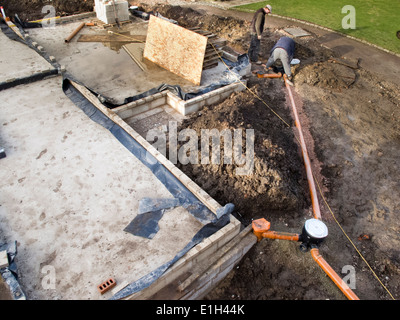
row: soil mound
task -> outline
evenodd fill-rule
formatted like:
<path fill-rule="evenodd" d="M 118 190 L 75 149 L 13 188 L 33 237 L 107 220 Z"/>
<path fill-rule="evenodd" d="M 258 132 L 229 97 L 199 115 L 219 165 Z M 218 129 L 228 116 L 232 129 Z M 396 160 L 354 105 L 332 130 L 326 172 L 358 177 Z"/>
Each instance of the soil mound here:
<path fill-rule="evenodd" d="M 181 169 L 213 197 L 221 203 L 234 203 L 240 214 L 239 218 L 246 223 L 253 218 L 262 216 L 266 212 L 275 212 L 297 214 L 301 213 L 303 208 L 308 206 L 303 164 L 295 140 L 293 131 L 270 110 L 260 99 L 264 101 L 286 119 L 291 119 L 288 110 L 284 108 L 285 96 L 279 82 L 272 82 L 266 83 L 264 80 L 263 87 L 256 83 L 250 84 L 252 92 L 246 91 L 234 93 L 225 101 L 217 105 L 206 107 L 183 122 L 180 129 L 190 128 L 196 131 L 198 137 L 200 138 L 202 129 L 216 129 L 221 133 L 226 129 L 233 134 L 234 130 L 241 129 L 243 138 L 246 138 L 246 129 L 254 129 L 254 167 L 251 174 L 239 175 L 235 173 L 235 169 L 243 166 L 235 163 L 229 164 L 224 163 L 207 165 L 197 164 L 180 165 Z M 221 160 L 223 155 L 224 145 L 221 141 Z M 246 143 L 244 139 L 242 143 L 244 156 Z M 202 142 L 199 138 L 198 146 Z M 257 79 L 252 81 L 263 82 Z"/>
<path fill-rule="evenodd" d="M 347 88 L 354 83 L 356 76 L 354 71 L 350 68 L 343 65 L 332 63 L 328 61 L 318 62 L 311 65 L 307 65 L 296 74 L 296 83 L 304 83 L 313 86 L 317 86 L 323 88 L 340 89 Z"/>
<path fill-rule="evenodd" d="M 247 45 L 250 39 L 250 36 L 248 32 L 250 26 L 250 22 L 235 17 L 204 14 L 189 7 L 185 7 L 168 5 L 164 5 L 151 6 L 141 3 L 139 8 L 144 11 L 149 12 L 157 12 L 164 16 L 174 20 L 181 26 L 187 28 L 192 28 L 196 27 L 207 31 L 215 33 L 229 41 L 230 46 L 238 50 Z"/>

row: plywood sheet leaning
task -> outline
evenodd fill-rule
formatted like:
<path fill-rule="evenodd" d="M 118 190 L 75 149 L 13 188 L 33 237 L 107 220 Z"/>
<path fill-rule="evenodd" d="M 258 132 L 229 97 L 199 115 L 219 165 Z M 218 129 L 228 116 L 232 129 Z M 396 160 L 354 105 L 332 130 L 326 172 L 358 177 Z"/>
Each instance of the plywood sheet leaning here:
<path fill-rule="evenodd" d="M 143 57 L 197 85 L 200 85 L 203 67 L 205 52 L 208 38 L 167 21 L 151 15 L 149 23 L 146 42 Z"/>

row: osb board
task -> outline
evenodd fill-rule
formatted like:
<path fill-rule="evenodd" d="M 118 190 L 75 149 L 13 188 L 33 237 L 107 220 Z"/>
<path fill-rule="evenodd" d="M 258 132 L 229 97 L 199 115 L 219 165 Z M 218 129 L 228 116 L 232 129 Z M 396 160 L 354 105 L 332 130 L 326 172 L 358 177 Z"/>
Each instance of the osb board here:
<path fill-rule="evenodd" d="M 207 37 L 196 33 L 162 19 L 151 15 L 149 23 L 144 53 L 145 58 L 197 85 L 200 85 L 203 67 L 204 58 L 208 39 Z"/>
<path fill-rule="evenodd" d="M 144 44 L 140 43 L 134 43 L 132 44 L 128 44 L 123 46 L 124 49 L 140 68 L 141 70 L 146 71 L 147 69 L 145 63 L 143 63 L 143 59 Z"/>

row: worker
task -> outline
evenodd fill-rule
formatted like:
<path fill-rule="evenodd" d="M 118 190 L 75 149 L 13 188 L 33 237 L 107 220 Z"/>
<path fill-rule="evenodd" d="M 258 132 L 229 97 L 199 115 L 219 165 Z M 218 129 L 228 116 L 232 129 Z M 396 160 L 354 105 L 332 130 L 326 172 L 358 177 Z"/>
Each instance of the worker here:
<path fill-rule="evenodd" d="M 295 51 L 295 43 L 293 39 L 289 37 L 281 37 L 271 50 L 269 58 L 265 67 L 266 69 L 270 69 L 272 65 L 274 65 L 278 59 L 281 61 L 283 68 L 288 80 L 291 81 L 292 77 L 290 62 L 292 61 Z"/>
<path fill-rule="evenodd" d="M 258 60 L 258 56 L 260 48 L 261 36 L 264 30 L 265 22 L 266 21 L 265 16 L 270 13 L 271 13 L 272 9 L 271 5 L 266 5 L 266 6 L 257 10 L 254 15 L 251 24 L 250 30 L 251 40 L 249 49 L 248 54 L 251 62 L 254 62 L 261 65 L 261 61 Z"/>

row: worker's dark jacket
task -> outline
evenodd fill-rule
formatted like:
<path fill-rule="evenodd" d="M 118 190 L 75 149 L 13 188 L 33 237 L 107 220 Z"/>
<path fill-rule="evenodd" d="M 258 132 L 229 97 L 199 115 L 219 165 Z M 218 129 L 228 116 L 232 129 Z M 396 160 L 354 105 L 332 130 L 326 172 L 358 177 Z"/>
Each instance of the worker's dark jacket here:
<path fill-rule="evenodd" d="M 265 18 L 266 12 L 265 14 L 264 8 L 261 8 L 256 11 L 253 17 L 253 19 L 251 23 L 251 29 L 250 29 L 252 34 L 257 34 L 255 35 L 260 36 L 264 30 Z"/>
<path fill-rule="evenodd" d="M 289 59 L 290 62 L 293 58 L 295 51 L 295 44 L 294 40 L 289 37 L 281 37 L 272 49 L 271 51 L 271 55 L 276 48 L 281 48 L 285 50 L 288 53 Z"/>

